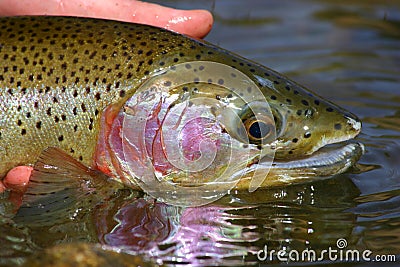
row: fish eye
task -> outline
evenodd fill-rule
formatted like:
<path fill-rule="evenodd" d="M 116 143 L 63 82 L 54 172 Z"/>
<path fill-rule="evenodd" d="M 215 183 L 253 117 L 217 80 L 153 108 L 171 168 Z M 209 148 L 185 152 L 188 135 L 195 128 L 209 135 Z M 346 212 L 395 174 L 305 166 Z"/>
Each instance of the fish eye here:
<path fill-rule="evenodd" d="M 249 118 L 244 121 L 245 128 L 250 141 L 257 144 L 261 143 L 266 139 L 273 134 L 274 126 L 274 124 L 269 117 L 265 116 L 256 116 L 258 117 L 253 117 Z"/>

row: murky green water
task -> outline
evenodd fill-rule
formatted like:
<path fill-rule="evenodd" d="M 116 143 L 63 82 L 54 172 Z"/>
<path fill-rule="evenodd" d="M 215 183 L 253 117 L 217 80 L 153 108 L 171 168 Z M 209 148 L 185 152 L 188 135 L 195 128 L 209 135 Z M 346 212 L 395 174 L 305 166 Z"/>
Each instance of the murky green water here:
<path fill-rule="evenodd" d="M 400 2 L 363 0 L 332 1 L 226 0 L 206 1 L 172 1 L 158 1 L 174 7 L 212 9 L 216 19 L 214 28 L 207 40 L 281 72 L 358 115 L 363 120 L 363 132 L 357 139 L 366 145 L 366 153 L 360 161 L 360 172 L 349 173 L 325 180 L 306 184 L 257 191 L 251 194 L 239 193 L 227 196 L 216 203 L 203 207 L 182 209 L 140 198 L 127 201 L 119 200 L 96 212 L 94 218 L 87 219 L 62 239 L 58 236 L 42 235 L 44 231 L 55 233 L 57 229 L 16 229 L 12 226 L 2 227 L 1 234 L 15 237 L 10 242 L 21 241 L 20 246 L 15 248 L 21 256 L 28 255 L 40 244 L 80 240 L 90 231 L 92 240 L 100 239 L 103 244 L 113 245 L 133 254 L 139 253 L 169 264 L 212 265 L 239 265 L 271 263 L 269 256 L 264 262 L 257 259 L 257 253 L 260 249 L 293 251 L 314 250 L 317 254 L 330 247 L 338 251 L 335 255 L 340 256 L 337 239 L 344 239 L 348 243 L 341 251 L 357 250 L 361 253 L 366 250 L 373 251 L 369 258 L 374 259 L 375 255 L 396 255 L 398 265 L 400 260 Z M 332 261 L 325 255 L 323 264 L 339 263 Z M 71 225 L 62 225 L 58 231 L 70 229 Z M 274 257 L 273 263 L 287 265 Z"/>

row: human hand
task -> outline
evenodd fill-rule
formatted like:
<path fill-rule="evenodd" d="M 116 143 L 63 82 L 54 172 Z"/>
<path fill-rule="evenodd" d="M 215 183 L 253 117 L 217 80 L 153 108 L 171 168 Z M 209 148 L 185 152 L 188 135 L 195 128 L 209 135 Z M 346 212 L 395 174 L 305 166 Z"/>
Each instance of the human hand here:
<path fill-rule="evenodd" d="M 211 29 L 213 21 L 211 13 L 205 10 L 182 10 L 165 7 L 160 5 L 133 0 L 32 0 L 0 0 L 0 16 L 31 15 L 51 15 L 88 17 L 110 19 L 135 23 L 147 24 L 164 28 L 197 38 L 201 38 L 208 34 Z"/>

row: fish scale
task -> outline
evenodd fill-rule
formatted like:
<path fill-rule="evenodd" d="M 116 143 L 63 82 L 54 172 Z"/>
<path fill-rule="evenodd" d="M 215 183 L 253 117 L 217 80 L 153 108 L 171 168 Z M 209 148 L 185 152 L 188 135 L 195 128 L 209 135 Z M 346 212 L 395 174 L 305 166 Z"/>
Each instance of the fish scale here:
<path fill-rule="evenodd" d="M 150 26 L 105 20 L 65 17 L 2 17 L 0 21 L 0 58 L 2 62 L 0 69 L 0 178 L 13 167 L 18 165 L 33 164 L 41 152 L 48 147 L 58 147 L 85 164 L 92 165 L 100 128 L 100 123 L 104 110 L 111 105 L 121 108 L 124 103 L 146 79 L 161 70 L 176 64 L 198 60 L 220 62 L 239 70 L 245 74 L 257 84 L 269 103 L 280 127 L 279 145 L 275 157 L 282 159 L 310 154 L 327 143 L 346 140 L 355 136 L 360 131 L 358 119 L 353 115 L 322 99 L 301 86 L 274 71 L 206 42 L 192 39 L 182 35 Z"/>

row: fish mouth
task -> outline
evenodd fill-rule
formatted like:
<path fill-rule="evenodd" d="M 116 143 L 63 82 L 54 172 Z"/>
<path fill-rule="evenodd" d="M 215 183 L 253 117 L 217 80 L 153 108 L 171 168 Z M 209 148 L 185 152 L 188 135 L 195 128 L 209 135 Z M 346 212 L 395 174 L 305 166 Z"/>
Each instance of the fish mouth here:
<path fill-rule="evenodd" d="M 358 161 L 365 151 L 364 145 L 359 142 L 346 141 L 344 142 L 327 145 L 319 149 L 319 150 L 308 156 L 288 161 L 282 160 L 276 160 L 271 164 L 271 169 L 285 171 L 289 173 L 318 176 L 330 176 L 342 173 L 346 171 Z M 260 160 L 259 165 L 264 164 Z"/>
<path fill-rule="evenodd" d="M 358 161 L 365 151 L 364 144 L 352 140 L 327 145 L 310 155 L 295 159 L 285 160 L 275 160 L 271 163 L 268 159 L 264 160 L 262 159 L 258 162 L 250 166 L 247 173 L 249 174 L 261 170 L 268 171 L 268 175 L 260 187 L 275 186 L 296 183 L 306 182 L 318 179 L 331 177 L 348 171 Z"/>

